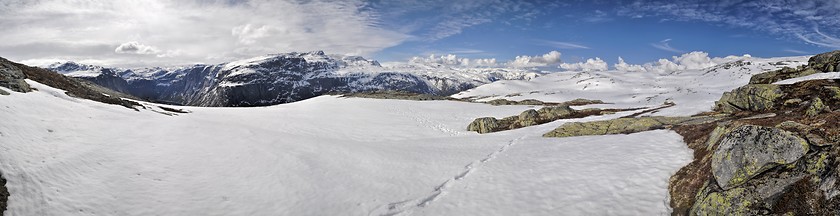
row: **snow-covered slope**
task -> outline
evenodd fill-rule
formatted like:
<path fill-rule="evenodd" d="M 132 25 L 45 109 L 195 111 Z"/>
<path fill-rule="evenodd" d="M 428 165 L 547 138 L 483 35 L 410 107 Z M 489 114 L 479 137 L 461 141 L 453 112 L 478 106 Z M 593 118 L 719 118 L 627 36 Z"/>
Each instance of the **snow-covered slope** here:
<path fill-rule="evenodd" d="M 513 79 L 528 79 L 538 76 L 540 72 L 521 69 L 489 68 L 462 68 L 415 64 L 384 67 L 375 61 L 356 56 L 330 55 L 318 51 L 305 53 L 291 53 L 268 55 L 216 65 L 198 65 L 167 68 L 151 68 L 129 69 L 110 68 L 66 62 L 53 64 L 47 67 L 60 73 L 92 81 L 103 86 L 142 98 L 156 101 L 198 106 L 258 106 L 292 102 L 317 96 L 330 92 L 352 92 L 382 90 L 396 90 L 427 94 L 448 95 L 480 85 L 498 80 Z"/>
<path fill-rule="evenodd" d="M 626 135 L 568 138 L 542 138 L 542 134 L 568 121 L 588 121 L 615 118 L 629 113 L 561 121 L 515 130 L 481 135 L 465 131 L 466 125 L 476 117 L 516 115 L 529 106 L 504 106 L 448 101 L 423 101 L 382 100 L 323 96 L 299 102 L 266 107 L 236 108 L 175 107 L 192 112 L 169 116 L 143 108 L 139 112 L 121 107 L 68 97 L 62 91 L 29 81 L 39 91 L 0 96 L 0 168 L 11 194 L 7 215 L 384 215 L 396 213 L 412 213 L 416 215 L 582 215 L 605 214 L 654 215 L 668 214 L 667 187 L 669 175 L 690 161 L 692 155 L 675 132 L 655 131 Z M 154 104 L 144 103 L 148 107 L 160 111 Z"/>
<path fill-rule="evenodd" d="M 556 102 L 568 101 L 577 98 L 596 99 L 615 104 L 595 106 L 627 108 L 660 105 L 669 101 L 677 104 L 677 108 L 662 109 L 657 115 L 675 116 L 689 115 L 712 110 L 714 102 L 719 99 L 722 93 L 747 84 L 752 75 L 785 67 L 794 67 L 807 64 L 809 55 L 801 57 L 765 58 L 744 57 L 740 59 L 702 69 L 679 70 L 659 73 L 655 72 L 603 71 L 595 72 L 561 72 L 549 74 L 526 81 L 511 80 L 501 81 L 481 86 L 453 95 L 458 98 L 476 98 L 485 101 L 501 98 L 512 100 L 533 99 Z"/>

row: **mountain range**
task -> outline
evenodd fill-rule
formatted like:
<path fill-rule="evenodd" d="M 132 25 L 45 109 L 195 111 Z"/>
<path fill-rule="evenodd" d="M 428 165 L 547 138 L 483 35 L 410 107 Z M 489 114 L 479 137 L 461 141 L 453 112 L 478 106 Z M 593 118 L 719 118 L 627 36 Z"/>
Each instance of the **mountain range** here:
<path fill-rule="evenodd" d="M 159 67 L 132 69 L 114 68 L 68 62 L 60 62 L 49 65 L 46 68 L 68 76 L 83 79 L 113 90 L 131 95 L 141 99 L 162 103 L 195 106 L 262 106 L 294 102 L 329 93 L 343 93 L 373 91 L 401 91 L 415 93 L 437 95 L 449 95 L 484 84 L 499 80 L 525 80 L 539 76 L 543 73 L 529 69 L 491 68 L 458 68 L 445 65 L 423 64 L 407 64 L 385 67 L 376 61 L 357 56 L 337 55 L 328 55 L 321 51 L 313 52 L 296 52 L 270 55 L 213 65 L 198 64 L 189 66 L 171 67 Z"/>

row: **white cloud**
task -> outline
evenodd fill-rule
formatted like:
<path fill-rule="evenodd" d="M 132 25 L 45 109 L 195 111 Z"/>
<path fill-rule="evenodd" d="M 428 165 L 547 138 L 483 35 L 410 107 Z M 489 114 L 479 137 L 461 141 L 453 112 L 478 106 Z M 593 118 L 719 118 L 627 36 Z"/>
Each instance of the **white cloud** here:
<path fill-rule="evenodd" d="M 558 51 L 551 51 L 551 52 L 538 56 L 516 56 L 514 60 L 507 63 L 508 66 L 513 67 L 538 67 L 551 65 L 560 63 L 562 62 L 560 58 L 562 54 Z"/>
<path fill-rule="evenodd" d="M 560 67 L 566 70 L 575 71 L 604 71 L 608 70 L 608 64 L 604 61 L 597 57 L 593 59 L 588 59 L 584 62 L 572 63 L 571 64 L 567 63 L 560 64 Z"/>
<path fill-rule="evenodd" d="M 694 51 L 695 52 L 686 53 L 680 56 L 673 56 L 671 60 L 667 59 L 659 59 L 658 61 L 641 65 L 644 69 L 644 71 L 659 73 L 670 73 L 676 71 L 705 69 L 720 64 L 747 58 L 750 58 L 750 55 L 738 56 L 729 56 L 721 58 L 720 57 L 710 58 L 706 52 Z M 626 68 L 638 69 L 639 65 L 630 65 L 626 63 L 620 67 Z M 620 59 L 620 64 L 624 61 Z M 616 66 L 617 70 L 619 67 Z"/>
<path fill-rule="evenodd" d="M 650 45 L 658 49 L 671 52 L 678 53 L 684 53 L 684 51 L 677 49 L 671 46 L 670 47 L 669 41 L 670 43 L 671 39 L 666 39 L 657 43 L 653 43 Z"/>
<path fill-rule="evenodd" d="M 151 55 L 155 55 L 160 53 L 162 52 L 158 49 L 154 47 L 138 43 L 139 42 L 133 41 L 131 42 L 127 42 L 120 45 L 116 48 L 114 52 L 122 54 L 130 54 Z"/>
<path fill-rule="evenodd" d="M 618 62 L 614 66 L 615 69 L 620 71 L 635 72 L 646 72 L 647 70 L 641 65 L 635 65 L 626 63 L 623 58 L 619 57 L 618 58 Z"/>
<path fill-rule="evenodd" d="M 244 25 L 235 27 L 231 30 L 231 34 L 239 39 L 239 43 L 247 45 L 254 44 L 259 39 L 268 37 L 270 35 L 269 31 L 272 29 L 269 26 L 263 25 L 259 27 L 255 27 L 250 24 L 246 24 Z"/>
<path fill-rule="evenodd" d="M 329 53 L 367 55 L 399 44 L 410 37 L 406 34 L 381 27 L 379 17 L 375 12 L 364 9 L 366 3 L 359 0 L 338 1 L 320 0 L 307 1 L 281 0 L 208 1 L 202 0 L 88 0 L 84 1 L 70 0 L 5 0 L 0 6 L 0 29 L 5 29 L 0 36 L 0 55 L 13 60 L 54 59 L 78 60 L 99 58 L 109 66 L 150 66 L 195 63 L 215 63 L 266 54 L 299 51 L 323 50 Z M 131 52 L 145 55 L 124 55 Z M 141 42 L 134 44 L 125 44 L 129 41 Z M 48 46 L 55 49 L 42 49 Z"/>
<path fill-rule="evenodd" d="M 433 64 L 453 66 L 472 67 L 492 67 L 498 65 L 495 58 L 483 59 L 478 59 L 460 58 L 453 54 L 441 55 L 440 56 L 432 54 L 428 57 L 414 57 L 409 60 L 410 63 L 421 64 Z"/>

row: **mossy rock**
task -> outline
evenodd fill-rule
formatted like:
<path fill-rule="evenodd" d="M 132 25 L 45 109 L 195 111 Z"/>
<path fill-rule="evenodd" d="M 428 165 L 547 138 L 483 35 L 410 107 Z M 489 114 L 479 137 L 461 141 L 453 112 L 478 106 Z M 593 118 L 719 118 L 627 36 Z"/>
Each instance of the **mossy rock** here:
<path fill-rule="evenodd" d="M 568 106 L 549 106 L 539 109 L 538 111 L 540 118 L 547 120 L 552 120 L 556 119 L 565 118 L 575 113 L 576 111 Z"/>
<path fill-rule="evenodd" d="M 515 103 L 518 105 L 542 105 L 545 103 L 543 102 L 538 100 L 532 99 L 526 99 L 524 100 L 521 101 Z"/>
<path fill-rule="evenodd" d="M 809 146 L 807 141 L 789 132 L 776 128 L 751 125 L 743 125 L 726 134 L 721 141 L 712 158 L 712 173 L 719 186 L 725 190 L 742 184 L 759 174 L 774 167 L 795 162 L 808 152 Z"/>
<path fill-rule="evenodd" d="M 575 122 L 567 123 L 543 135 L 545 137 L 569 137 L 595 135 L 620 134 L 627 134 L 659 129 L 663 129 L 670 125 L 673 125 L 690 120 L 690 117 L 641 117 L 637 118 L 622 118 L 609 120 L 589 122 Z"/>
<path fill-rule="evenodd" d="M 776 100 L 783 97 L 783 93 L 781 89 L 778 85 L 766 84 L 751 84 L 736 89 L 732 91 L 724 93 L 719 101 L 715 102 L 717 110 L 726 113 L 732 113 L 746 111 L 758 112 L 771 110 L 774 106 Z"/>
<path fill-rule="evenodd" d="M 819 54 L 814 56 L 809 59 L 808 67 L 824 72 L 835 72 L 840 70 L 840 50 Z"/>
<path fill-rule="evenodd" d="M 539 119 L 540 115 L 539 114 L 536 110 L 530 109 L 529 110 L 523 111 L 518 117 L 518 122 L 520 126 L 525 127 L 539 124 Z"/>
<path fill-rule="evenodd" d="M 748 215 L 752 212 L 749 208 L 751 202 L 747 197 L 747 190 L 743 188 L 737 188 L 732 190 L 717 192 L 711 192 L 696 203 L 691 210 L 690 215 Z"/>
<path fill-rule="evenodd" d="M 32 91 L 31 87 L 24 81 L 27 77 L 23 72 L 12 63 L 0 57 L 0 87 L 4 87 L 14 91 L 23 93 Z M 1 90 L 0 95 L 9 95 L 9 93 Z"/>
<path fill-rule="evenodd" d="M 814 117 L 816 116 L 824 111 L 829 110 L 829 109 L 818 96 L 812 100 L 811 101 L 809 107 L 806 109 L 805 114 L 810 117 Z"/>
<path fill-rule="evenodd" d="M 500 121 L 495 118 L 491 117 L 481 117 L 483 118 L 478 118 L 473 121 L 468 127 L 467 130 L 470 131 L 475 131 L 479 133 L 488 133 L 497 131 L 501 130 L 501 128 L 499 122 Z"/>
<path fill-rule="evenodd" d="M 828 91 L 829 91 L 829 95 L 831 95 L 831 99 L 838 100 L 840 100 L 840 87 L 834 86 L 825 86 L 827 87 L 823 87 Z"/>

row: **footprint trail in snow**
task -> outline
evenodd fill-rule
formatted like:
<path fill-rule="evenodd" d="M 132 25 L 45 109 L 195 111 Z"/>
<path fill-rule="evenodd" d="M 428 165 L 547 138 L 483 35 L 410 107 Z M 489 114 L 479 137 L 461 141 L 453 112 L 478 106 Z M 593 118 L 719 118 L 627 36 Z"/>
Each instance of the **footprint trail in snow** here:
<path fill-rule="evenodd" d="M 489 154 L 485 157 L 479 160 L 473 162 L 465 166 L 463 171 L 434 188 L 432 191 L 418 198 L 389 203 L 378 207 L 371 211 L 368 215 L 373 216 L 386 216 L 410 214 L 413 209 L 426 207 L 447 194 L 449 188 L 458 183 L 474 171 L 484 164 L 492 160 L 512 146 L 517 144 L 517 141 L 525 137 L 524 136 L 510 141 L 507 144 L 502 146 L 497 150 Z"/>

